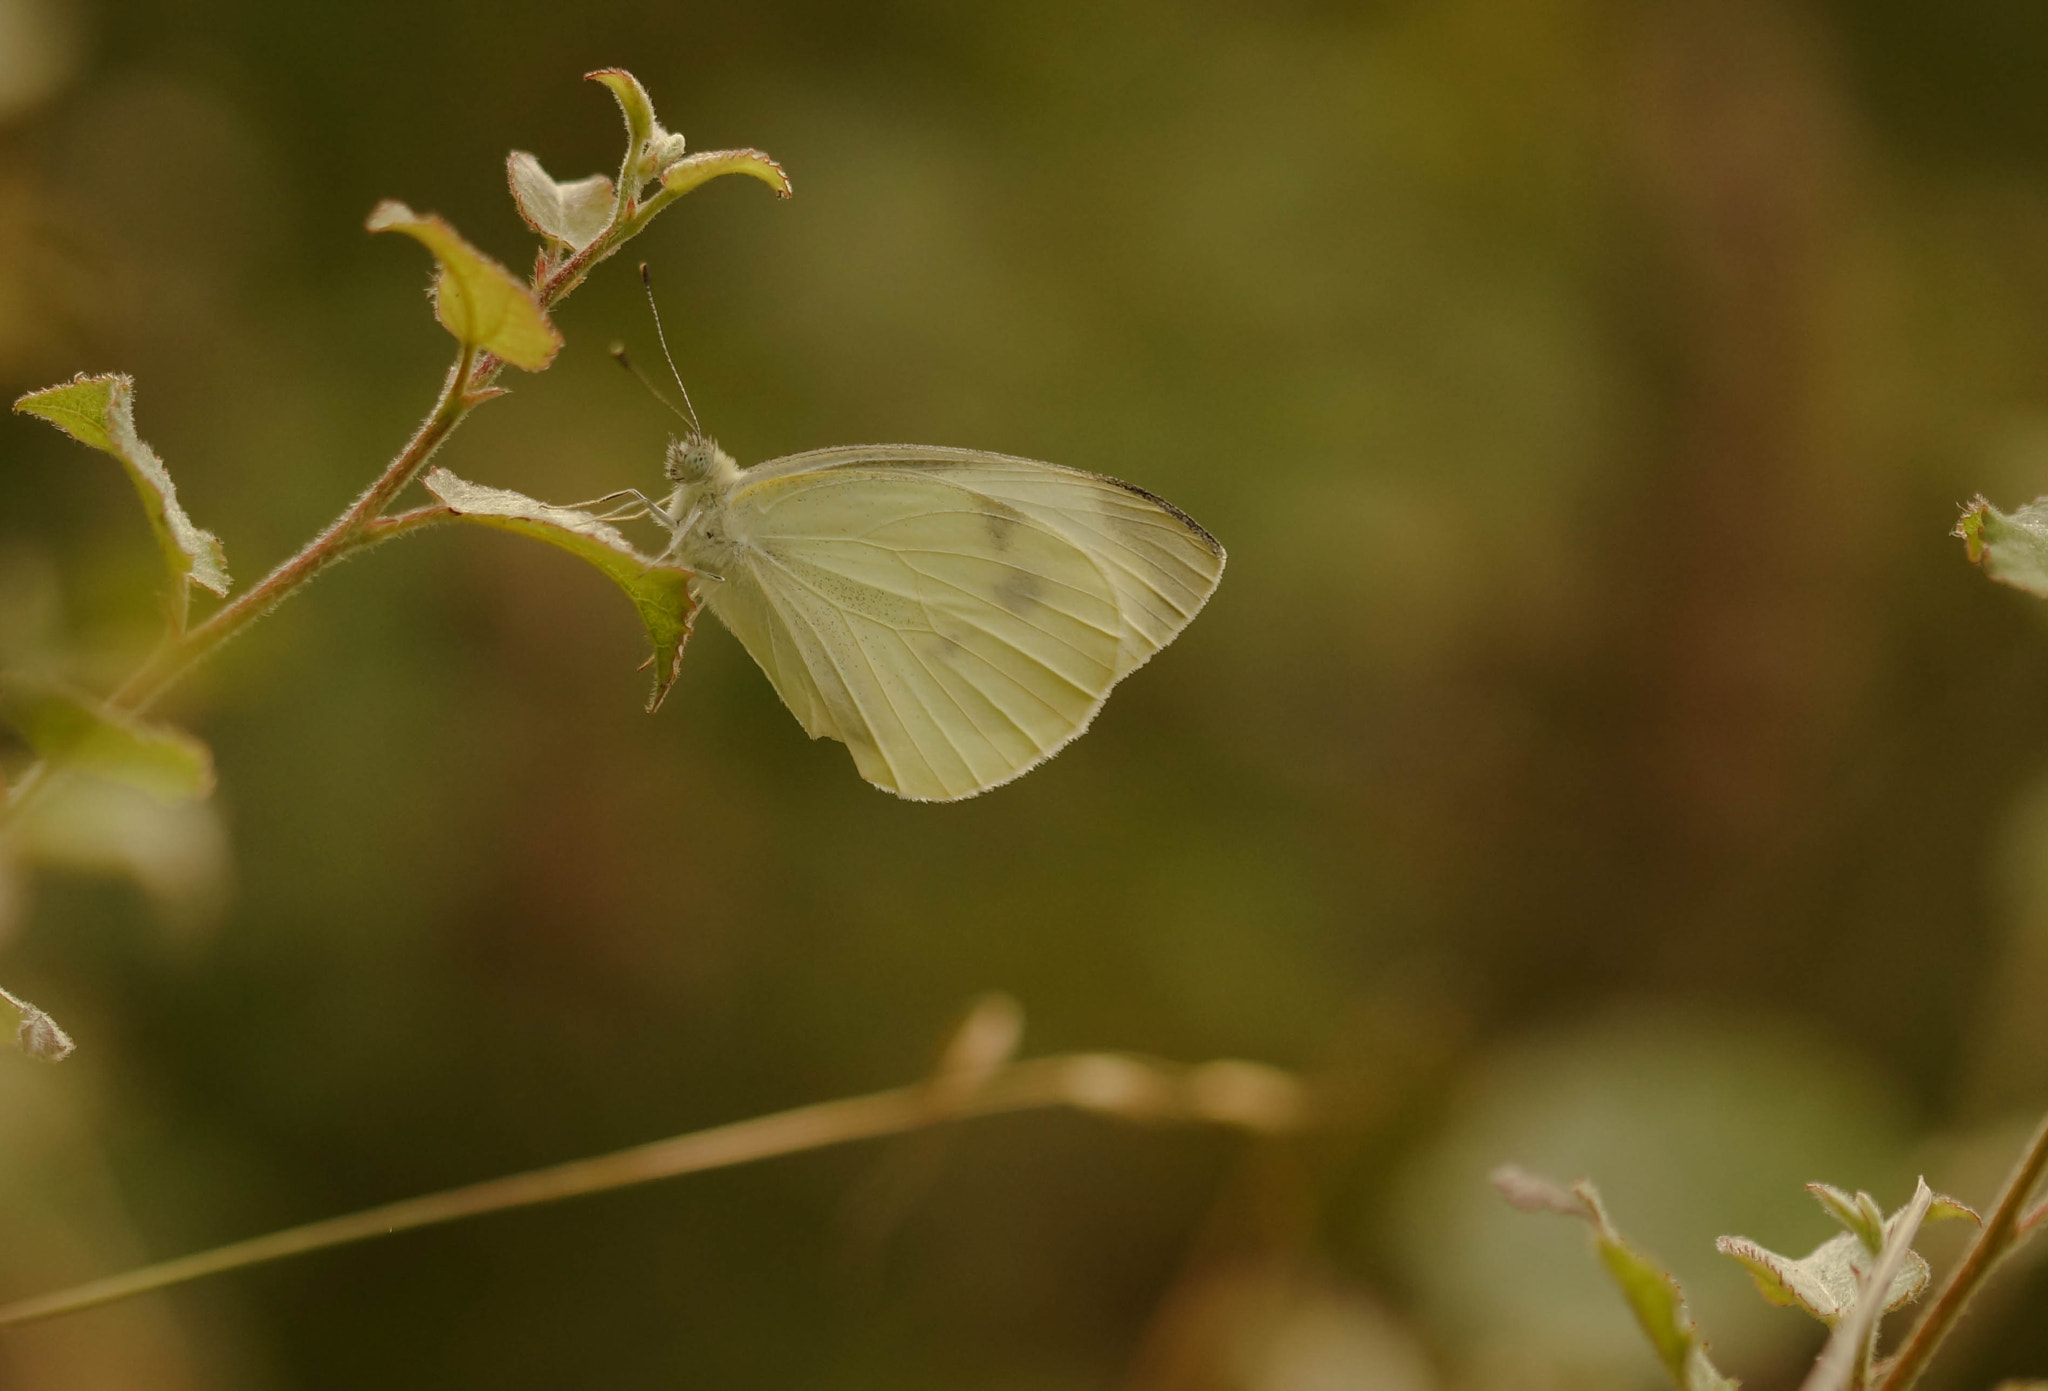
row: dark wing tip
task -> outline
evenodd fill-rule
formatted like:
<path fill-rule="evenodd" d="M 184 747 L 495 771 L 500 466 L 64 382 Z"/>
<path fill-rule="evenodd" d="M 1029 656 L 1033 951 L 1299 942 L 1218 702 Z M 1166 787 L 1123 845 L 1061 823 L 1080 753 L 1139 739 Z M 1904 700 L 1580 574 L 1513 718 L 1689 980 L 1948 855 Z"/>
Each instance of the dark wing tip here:
<path fill-rule="evenodd" d="M 1225 558 L 1225 549 L 1216 537 L 1183 510 L 1166 499 L 1139 486 L 1108 475 L 1096 475 L 1105 481 L 1152 504 L 1173 517 L 1189 529 L 1220 562 Z"/>

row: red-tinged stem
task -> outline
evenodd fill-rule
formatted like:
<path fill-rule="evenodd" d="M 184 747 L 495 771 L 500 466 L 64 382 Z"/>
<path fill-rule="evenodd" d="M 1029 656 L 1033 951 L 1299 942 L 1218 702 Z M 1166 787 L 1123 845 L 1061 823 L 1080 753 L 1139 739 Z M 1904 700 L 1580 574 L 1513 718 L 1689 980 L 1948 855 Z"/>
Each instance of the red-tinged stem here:
<path fill-rule="evenodd" d="M 1876 1391 L 1906 1391 L 1913 1386 L 1970 1302 L 1995 1269 L 2048 1214 L 2048 1203 L 2028 1211 L 2027 1202 L 2048 1172 L 2048 1118 L 2044 1118 L 2012 1171 L 1997 1204 L 1975 1240 L 1916 1324 L 1899 1354 L 1892 1360 Z"/>
<path fill-rule="evenodd" d="M 325 569 L 361 547 L 385 509 L 419 475 L 439 447 L 486 392 L 502 364 L 492 362 L 487 376 L 481 373 L 477 349 L 465 344 L 447 377 L 435 407 L 401 451 L 354 503 L 302 548 L 254 586 L 192 628 L 173 636 L 110 700 L 115 708 L 131 712 L 142 711 L 197 663 Z"/>
<path fill-rule="evenodd" d="M 473 408 L 499 393 L 494 384 L 506 364 L 498 357 L 466 343 L 447 377 L 435 407 L 398 455 L 343 514 L 257 584 L 190 629 L 178 620 L 164 643 L 112 696 L 109 703 L 122 712 L 142 712 L 212 652 L 338 561 L 390 538 L 446 520 L 446 509 L 429 507 L 387 518 L 385 511 L 420 474 L 440 446 Z M 530 287 L 537 304 L 545 314 L 577 288 L 595 267 L 644 228 L 636 201 L 623 195 L 611 227 Z M 32 765 L 10 786 L 0 785 L 0 827 L 12 820 L 52 782 L 52 771 L 45 760 Z"/>

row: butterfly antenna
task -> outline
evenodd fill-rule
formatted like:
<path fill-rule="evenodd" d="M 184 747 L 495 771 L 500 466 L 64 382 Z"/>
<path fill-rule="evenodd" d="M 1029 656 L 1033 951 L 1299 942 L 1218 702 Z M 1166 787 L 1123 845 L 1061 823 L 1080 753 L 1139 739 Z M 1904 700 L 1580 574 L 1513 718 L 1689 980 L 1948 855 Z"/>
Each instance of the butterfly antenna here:
<path fill-rule="evenodd" d="M 639 272 L 664 356 L 688 411 L 688 418 L 694 436 L 701 437 L 702 433 L 694 407 L 671 354 L 667 343 L 652 284 L 651 273 L 647 263 L 643 262 L 639 264 Z"/>
<path fill-rule="evenodd" d="M 609 354 L 642 385 L 656 400 L 694 431 L 696 427 L 694 417 L 686 415 L 671 402 L 629 356 L 623 343 L 615 342 L 609 346 Z"/>

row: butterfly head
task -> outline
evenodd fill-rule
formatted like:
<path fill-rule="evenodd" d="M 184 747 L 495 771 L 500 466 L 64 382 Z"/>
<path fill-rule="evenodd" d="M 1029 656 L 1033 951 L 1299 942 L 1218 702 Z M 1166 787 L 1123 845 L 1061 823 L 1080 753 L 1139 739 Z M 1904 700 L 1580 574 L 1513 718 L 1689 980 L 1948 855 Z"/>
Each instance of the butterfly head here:
<path fill-rule="evenodd" d="M 685 440 L 670 440 L 663 472 L 671 482 L 687 486 L 727 481 L 737 476 L 738 466 L 714 441 L 693 431 Z"/>

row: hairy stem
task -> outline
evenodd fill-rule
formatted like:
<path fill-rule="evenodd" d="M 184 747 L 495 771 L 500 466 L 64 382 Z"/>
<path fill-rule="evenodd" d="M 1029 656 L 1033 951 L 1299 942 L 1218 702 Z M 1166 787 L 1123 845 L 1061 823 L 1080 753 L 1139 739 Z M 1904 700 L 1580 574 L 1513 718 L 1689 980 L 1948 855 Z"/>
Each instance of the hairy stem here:
<path fill-rule="evenodd" d="M 1002 1067 L 965 1095 L 941 1084 L 945 1079 L 799 1108 L 300 1226 L 0 1307 L 0 1328 L 73 1312 L 223 1272 L 394 1233 L 925 1127 L 955 1118 L 1067 1105 L 1135 1120 L 1201 1122 L 1272 1134 L 1292 1133 L 1310 1120 L 1301 1086 L 1293 1077 L 1259 1065 L 1228 1061 L 1188 1067 L 1106 1053 L 1052 1057 Z"/>
<path fill-rule="evenodd" d="M 111 699 L 117 710 L 140 712 L 207 655 L 352 550 L 360 535 L 422 471 L 437 449 L 484 396 L 501 365 L 492 362 L 489 376 L 480 375 L 477 349 L 465 343 L 447 378 L 435 407 L 402 450 L 354 503 L 301 549 L 253 587 L 191 629 L 173 636 Z"/>
<path fill-rule="evenodd" d="M 384 511 L 421 472 L 439 447 L 474 407 L 494 394 L 491 387 L 503 364 L 465 343 L 448 373 L 437 402 L 410 440 L 352 505 L 292 556 L 273 569 L 264 579 L 193 627 L 175 627 L 160 647 L 110 698 L 111 707 L 129 713 L 141 712 L 213 651 L 303 587 L 321 571 L 365 546 L 442 518 L 424 515 L 445 509 L 423 508 L 399 518 L 383 518 Z M 0 803 L 0 826 L 16 818 L 52 783 L 54 774 L 45 760 L 26 768 Z"/>
<path fill-rule="evenodd" d="M 465 343 L 432 411 L 408 443 L 352 505 L 296 553 L 257 584 L 195 626 L 186 626 L 181 603 L 163 645 L 110 697 L 109 705 L 125 713 L 140 713 L 217 648 L 293 594 L 330 565 L 379 542 L 447 519 L 446 509 L 424 508 L 387 519 L 385 511 L 422 471 L 438 448 L 474 407 L 498 394 L 494 384 L 506 364 L 495 355 Z M 661 197 L 641 206 L 632 195 L 629 177 L 637 150 L 629 148 L 611 226 L 567 260 L 536 274 L 530 288 L 537 305 L 546 314 L 577 288 L 594 268 L 644 229 Z M 44 761 L 30 765 L 12 785 L 0 784 L 0 827 L 6 826 L 51 785 L 57 774 Z"/>
<path fill-rule="evenodd" d="M 1928 1306 L 1878 1386 L 1878 1391 L 1909 1391 L 1991 1272 L 2029 1233 L 2039 1215 L 2027 1213 L 2027 1201 L 2048 1172 L 2048 1116 L 2044 1118 L 2010 1175 L 1996 1206 L 1966 1254 L 1951 1273 L 1937 1298 Z"/>

